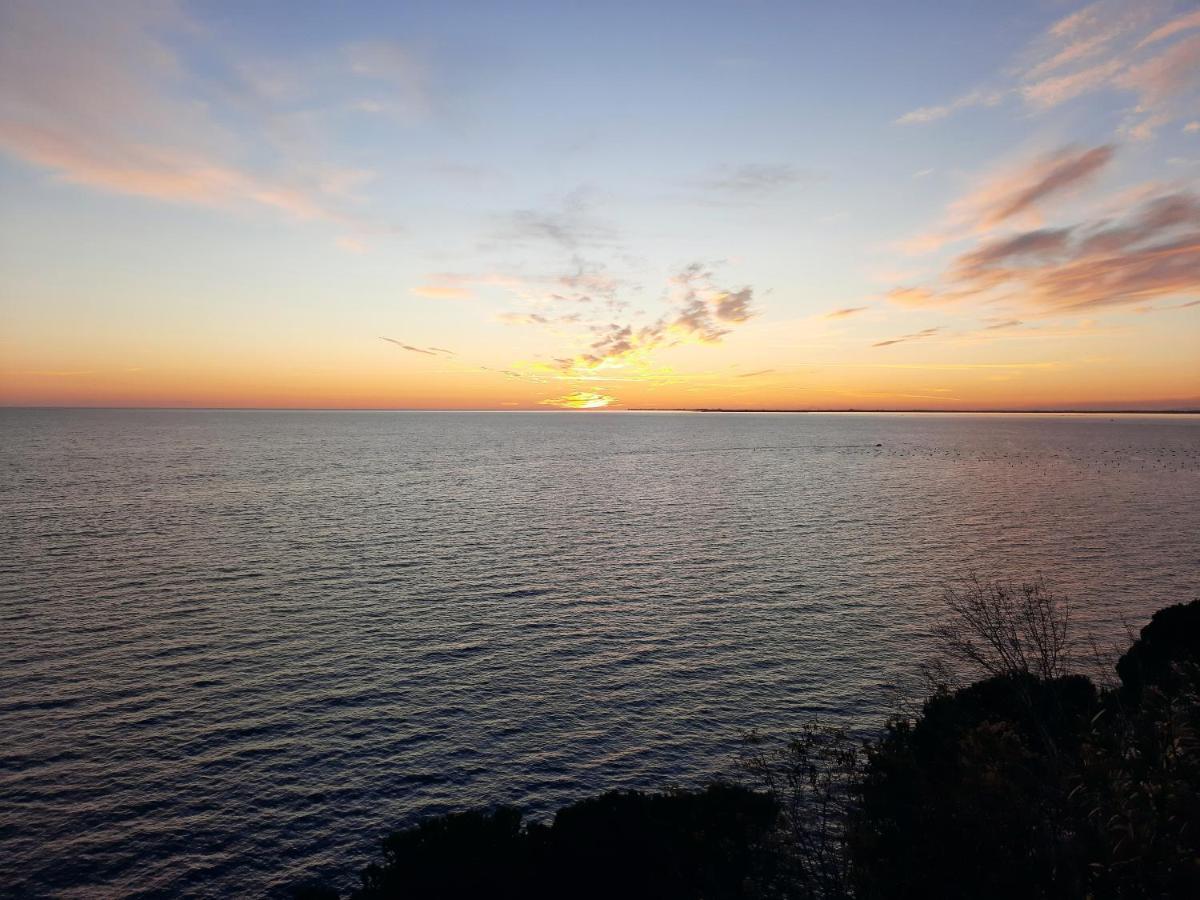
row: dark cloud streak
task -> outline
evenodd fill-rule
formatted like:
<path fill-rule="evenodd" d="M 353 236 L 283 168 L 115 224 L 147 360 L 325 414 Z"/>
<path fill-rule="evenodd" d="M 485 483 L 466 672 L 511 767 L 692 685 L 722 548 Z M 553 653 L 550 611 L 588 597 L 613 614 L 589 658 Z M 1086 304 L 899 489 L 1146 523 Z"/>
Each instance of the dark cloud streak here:
<path fill-rule="evenodd" d="M 884 347 L 914 340 L 917 340 L 932 336 L 942 331 L 942 328 L 939 326 L 912 333 L 896 338 L 882 341 L 872 344 L 873 347 Z"/>

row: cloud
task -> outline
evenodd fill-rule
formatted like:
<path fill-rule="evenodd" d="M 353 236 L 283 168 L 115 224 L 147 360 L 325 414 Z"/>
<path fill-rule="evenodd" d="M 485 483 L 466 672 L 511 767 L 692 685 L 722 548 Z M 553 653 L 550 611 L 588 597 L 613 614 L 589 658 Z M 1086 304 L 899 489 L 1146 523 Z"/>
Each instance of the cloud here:
<path fill-rule="evenodd" d="M 1110 82 L 1123 69 L 1123 64 L 1117 60 L 1109 60 L 1069 74 L 1045 78 L 1024 86 L 1020 91 L 1027 103 L 1042 110 L 1047 110 L 1094 90 Z"/>
<path fill-rule="evenodd" d="M 497 319 L 505 324 L 522 325 L 550 325 L 552 320 L 540 314 L 534 313 L 525 313 L 503 312 L 497 315 Z"/>
<path fill-rule="evenodd" d="M 914 340 L 918 340 L 935 335 L 942 331 L 942 327 L 939 326 L 925 329 L 896 338 L 882 341 L 872 344 L 873 347 L 884 347 Z"/>
<path fill-rule="evenodd" d="M 613 229 L 597 220 L 593 214 L 594 203 L 588 190 L 581 188 L 566 195 L 556 208 L 515 210 L 502 217 L 497 237 L 505 241 L 532 242 L 545 242 L 571 250 L 590 245 L 611 243 L 616 237 Z"/>
<path fill-rule="evenodd" d="M 747 195 L 767 194 L 798 183 L 811 177 L 793 165 L 785 163 L 748 163 L 737 166 L 721 166 L 701 181 L 702 186 L 712 190 Z"/>
<path fill-rule="evenodd" d="M 982 222 L 984 226 L 995 225 L 1028 210 L 1053 195 L 1078 184 L 1091 176 L 1108 163 L 1113 157 L 1114 149 L 1110 144 L 1080 151 L 1067 147 L 1043 159 L 1023 176 L 1029 182 L 1023 186 L 1014 185 L 1015 189 L 1010 197 L 1002 200 L 985 213 Z"/>
<path fill-rule="evenodd" d="M 471 291 L 465 288 L 451 285 L 419 285 L 410 289 L 412 294 L 430 299 L 457 300 L 471 299 L 473 295 Z"/>
<path fill-rule="evenodd" d="M 1048 29 L 1048 33 L 1059 38 L 1070 38 L 1086 27 L 1094 25 L 1098 18 L 1103 13 L 1104 3 L 1093 3 L 1074 12 L 1057 21 Z"/>
<path fill-rule="evenodd" d="M 585 350 L 574 355 L 555 358 L 548 368 L 559 373 L 575 377 L 590 377 L 617 369 L 648 371 L 648 357 L 653 351 L 684 344 L 711 344 L 720 342 L 732 329 L 753 317 L 753 289 L 749 287 L 731 290 L 715 286 L 713 269 L 700 263 L 694 263 L 685 267 L 668 281 L 668 295 L 672 310 L 647 324 L 639 325 L 629 322 L 610 322 L 593 326 L 593 336 Z"/>
<path fill-rule="evenodd" d="M 198 39 L 204 32 L 172 2 L 124 2 L 64 5 L 12 0 L 0 11 L 0 150 L 29 165 L 51 171 L 64 182 L 113 193 L 219 209 L 268 209 L 296 221 L 324 221 L 357 228 L 364 224 L 343 209 L 345 181 L 337 169 L 322 165 L 297 166 L 294 159 L 277 157 L 279 148 L 266 131 L 255 135 L 252 124 L 276 121 L 267 115 L 254 115 L 251 126 L 236 134 L 228 126 L 242 112 L 223 90 L 219 75 L 189 68 L 193 54 L 175 47 Z M 273 153 L 277 158 L 255 169 L 240 160 Z M 266 86 L 257 95 L 266 103 L 271 97 Z"/>
<path fill-rule="evenodd" d="M 1106 49 L 1119 34 L 1119 28 L 1094 33 L 1089 36 L 1072 40 L 1068 43 L 1051 51 L 1049 55 L 1033 65 L 1025 74 L 1026 78 L 1034 79 L 1041 78 L 1064 67 L 1089 58 Z"/>
<path fill-rule="evenodd" d="M 1175 96 L 1200 86 L 1200 34 L 1173 45 L 1160 55 L 1139 64 L 1130 66 L 1115 79 L 1116 84 L 1139 94 L 1139 106 L 1147 111 L 1162 106 Z"/>
<path fill-rule="evenodd" d="M 942 297 L 930 289 L 918 286 L 903 286 L 889 290 L 885 295 L 888 300 L 901 306 L 914 307 L 920 307 L 936 305 L 947 301 Z"/>
<path fill-rule="evenodd" d="M 864 306 L 841 308 L 828 313 L 823 317 L 828 319 L 845 318 L 851 316 L 868 309 L 870 307 Z"/>
<path fill-rule="evenodd" d="M 1140 48 L 1174 36 L 1184 31 L 1200 28 L 1200 10 L 1197 10 L 1179 17 L 1157 28 L 1139 42 L 1138 47 Z"/>
<path fill-rule="evenodd" d="M 1123 3 L 1115 1 L 1090 5 L 1054 23 L 1019 54 L 1017 63 L 1009 68 L 1004 87 L 972 90 L 947 103 L 921 107 L 899 117 L 896 124 L 909 125 L 936 122 L 964 109 L 995 104 L 1008 95 L 1018 95 L 1029 109 L 1042 113 L 1083 96 L 1101 91 L 1136 94 L 1135 120 L 1121 125 L 1120 132 L 1142 139 L 1150 138 L 1157 128 L 1194 109 L 1200 82 L 1200 36 L 1184 37 L 1189 32 L 1200 27 L 1200 13 L 1194 11 L 1164 22 L 1155 6 Z"/>
<path fill-rule="evenodd" d="M 1041 229 L 987 242 L 978 248 L 959 257 L 956 264 L 958 278 L 977 277 L 982 271 L 999 263 L 1017 260 L 1033 260 L 1050 258 L 1063 251 L 1071 234 L 1071 228 Z"/>
<path fill-rule="evenodd" d="M 774 373 L 776 369 L 765 369 L 756 371 L 737 375 L 738 378 L 751 378 Z"/>
<path fill-rule="evenodd" d="M 522 379 L 526 377 L 521 373 L 511 369 L 499 369 L 487 366 L 479 366 L 478 368 L 483 371 L 496 372 L 510 378 Z"/>
<path fill-rule="evenodd" d="M 413 293 L 437 299 L 462 299 L 473 297 L 480 288 L 496 288 L 508 294 L 513 299 L 529 306 L 528 310 L 500 313 L 499 319 L 509 324 L 565 324 L 583 319 L 585 313 L 595 316 L 618 311 L 628 306 L 630 302 L 618 296 L 620 292 L 641 290 L 637 284 L 609 272 L 608 264 L 574 253 L 564 271 L 542 274 L 513 274 L 500 272 L 468 273 L 441 272 L 428 274 L 429 283 L 413 289 Z"/>
<path fill-rule="evenodd" d="M 1192 308 L 1200 306 L 1200 299 L 1161 306 L 1146 306 L 1137 308 L 1133 311 L 1144 314 L 1161 312 Z"/>
<path fill-rule="evenodd" d="M 428 68 L 409 48 L 391 41 L 369 41 L 350 45 L 343 50 L 350 71 L 375 89 L 377 96 L 362 98 L 351 104 L 358 111 L 371 114 L 394 114 L 406 119 L 417 119 L 429 113 Z"/>
<path fill-rule="evenodd" d="M 568 314 L 556 316 L 549 316 L 539 313 L 502 312 L 497 315 L 497 319 L 505 324 L 516 325 L 525 325 L 550 326 L 577 323 L 581 318 L 579 314 Z"/>
<path fill-rule="evenodd" d="M 945 272 L 941 291 L 925 287 L 896 289 L 925 298 L 939 297 L 947 303 L 972 298 L 983 303 L 1003 295 L 1044 313 L 1061 313 L 1142 303 L 1155 298 L 1194 295 L 1200 292 L 1200 199 L 1184 190 L 1152 196 L 1116 219 L 1106 215 L 1063 227 L 1038 229 L 982 241 L 977 247 L 958 255 Z"/>
<path fill-rule="evenodd" d="M 950 204 L 940 227 L 903 243 L 900 248 L 911 254 L 919 254 L 938 249 L 945 244 L 990 231 L 1014 219 L 1037 221 L 1046 207 L 1089 183 L 1111 162 L 1116 151 L 1112 144 L 1107 144 L 1085 149 L 1067 146 L 1033 160 L 1023 162 L 985 178 L 977 188 Z"/>
<path fill-rule="evenodd" d="M 1003 101 L 1005 94 L 999 91 L 986 91 L 976 90 L 963 95 L 947 104 L 931 106 L 920 107 L 902 115 L 895 120 L 895 124 L 904 125 L 925 124 L 945 118 L 958 111 L 973 107 L 991 107 L 997 105 Z"/>
<path fill-rule="evenodd" d="M 574 392 L 555 398 L 550 398 L 539 401 L 539 405 L 545 405 L 568 409 L 587 409 L 604 408 L 616 402 L 616 398 L 608 395 L 590 392 Z"/>
<path fill-rule="evenodd" d="M 436 351 L 436 348 L 422 349 L 385 336 L 380 336 L 380 339 L 395 345 L 407 351 L 420 354 L 434 356 L 438 355 L 438 352 L 447 353 L 450 351 Z"/>
<path fill-rule="evenodd" d="M 556 299 L 579 303 L 590 303 L 596 300 L 602 301 L 611 308 L 618 308 L 626 305 L 617 299 L 617 291 L 626 284 L 623 280 L 610 274 L 605 263 L 587 259 L 576 253 L 571 260 L 571 269 L 568 273 L 552 279 L 557 288 L 565 289 L 567 296 L 556 293 L 551 296 Z"/>
<path fill-rule="evenodd" d="M 752 299 L 752 289 L 747 287 L 738 291 L 720 293 L 711 300 L 711 307 L 716 317 L 722 321 L 733 323 L 742 323 L 749 320 L 753 314 L 750 306 Z"/>

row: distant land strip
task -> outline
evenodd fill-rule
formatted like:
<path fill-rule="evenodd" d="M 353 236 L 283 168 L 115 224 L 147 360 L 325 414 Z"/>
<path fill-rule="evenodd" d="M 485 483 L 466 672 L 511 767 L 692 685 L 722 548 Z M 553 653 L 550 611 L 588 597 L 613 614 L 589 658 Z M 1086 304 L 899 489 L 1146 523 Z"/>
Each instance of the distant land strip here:
<path fill-rule="evenodd" d="M 1200 406 L 1173 408 L 1079 409 L 1074 408 L 1040 409 L 1006 408 L 1002 409 L 938 408 L 811 408 L 802 409 L 772 408 L 690 408 L 668 407 L 626 407 L 614 406 L 598 409 L 561 409 L 462 407 L 393 407 L 371 406 L 184 406 L 16 405 L 0 404 L 0 411 L 40 410 L 44 411 L 162 411 L 321 412 L 476 412 L 559 413 L 566 412 L 589 413 L 614 412 L 733 413 L 793 413 L 828 414 L 832 413 L 983 414 L 1162 415 L 1200 415 Z"/>
<path fill-rule="evenodd" d="M 743 413 L 942 413 L 965 414 L 1045 414 L 1110 415 L 1148 414 L 1161 415 L 1191 415 L 1200 414 L 1200 408 L 1156 409 L 1024 409 L 1019 408 L 1005 409 L 962 409 L 916 408 L 891 409 L 885 408 L 823 408 L 801 409 L 765 408 L 629 408 L 629 411 L 652 412 Z"/>

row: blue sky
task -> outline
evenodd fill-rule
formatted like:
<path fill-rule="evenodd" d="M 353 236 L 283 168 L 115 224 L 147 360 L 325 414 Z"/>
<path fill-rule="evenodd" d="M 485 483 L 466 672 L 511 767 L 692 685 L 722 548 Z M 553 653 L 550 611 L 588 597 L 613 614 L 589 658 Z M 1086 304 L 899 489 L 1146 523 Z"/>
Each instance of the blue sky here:
<path fill-rule="evenodd" d="M 1040 405 L 1179 401 L 1200 396 L 1196 210 L 1194 192 L 1200 172 L 1200 7 L 1192 3 L 1063 4 L 552 3 L 482 4 L 122 2 L 102 4 L 4 2 L 0 51 L 0 251 L 5 399 L 9 402 L 129 402 L 531 406 L 586 394 L 598 405 Z M 1120 245 L 1088 240 L 1108 228 L 1142 222 L 1172 202 L 1173 218 Z M 1040 231 L 1014 250 L 999 245 Z"/>

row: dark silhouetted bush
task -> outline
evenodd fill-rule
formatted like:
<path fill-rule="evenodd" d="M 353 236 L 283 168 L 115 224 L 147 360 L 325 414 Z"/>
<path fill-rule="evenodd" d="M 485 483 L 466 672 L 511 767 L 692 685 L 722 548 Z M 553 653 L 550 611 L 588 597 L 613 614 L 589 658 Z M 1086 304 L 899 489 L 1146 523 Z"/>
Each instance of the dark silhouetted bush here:
<path fill-rule="evenodd" d="M 713 785 L 701 791 L 676 791 L 665 793 L 611 792 L 559 809 L 552 824 L 522 823 L 521 813 L 511 808 L 453 814 L 429 820 L 385 838 L 383 863 L 367 867 L 357 898 L 440 898 L 445 897 L 538 898 L 577 897 L 736 898 L 752 896 L 754 879 L 759 877 L 764 854 L 758 849 L 776 822 L 776 805 L 770 797 L 739 786 Z"/>
<path fill-rule="evenodd" d="M 1006 673 L 955 691 L 941 690 L 926 702 L 919 716 L 891 723 L 883 736 L 870 744 L 857 798 L 847 819 L 848 848 L 854 872 L 852 895 L 860 898 L 957 897 L 1129 898 L 1200 897 L 1200 686 L 1197 678 L 1200 638 L 1200 602 L 1159 611 L 1118 665 L 1121 687 L 1100 692 L 1083 676 L 1044 678 L 1020 664 L 999 668 Z M 1061 620 L 1040 601 L 1047 623 Z M 1007 630 L 988 617 L 993 634 Z"/>
<path fill-rule="evenodd" d="M 1068 777 L 1097 702 L 1095 690 L 1087 679 L 1075 677 L 1045 681 L 1029 674 L 994 677 L 956 692 L 931 698 L 916 721 L 895 721 L 868 750 L 868 760 L 859 789 L 861 801 L 850 817 L 849 835 L 858 897 L 990 898 L 1081 896 L 1083 855 L 1070 823 Z"/>
<path fill-rule="evenodd" d="M 948 618 L 937 630 L 945 664 L 933 668 L 932 694 L 916 714 L 891 720 L 879 737 L 861 742 L 835 729 L 810 724 L 786 741 L 750 740 L 745 769 L 762 790 L 720 783 L 700 791 L 612 792 L 559 809 L 552 824 L 524 823 L 518 810 L 505 807 L 433 818 L 386 838 L 382 861 L 366 868 L 356 898 L 706 898 L 790 898 L 794 900 L 898 900 L 910 898 L 1082 898 L 1101 900 L 1200 897 L 1200 601 L 1159 611 L 1117 665 L 1120 685 L 1100 691 L 1088 678 L 1066 673 L 1073 655 L 1067 606 L 1040 583 L 1017 586 L 970 580 L 947 595 Z"/>
<path fill-rule="evenodd" d="M 1156 686 L 1169 692 L 1177 692 L 1190 679 L 1194 682 L 1194 673 L 1183 671 L 1200 665 L 1200 599 L 1185 605 L 1175 605 L 1158 611 L 1141 631 L 1140 636 L 1117 663 L 1117 672 L 1128 695 L 1136 701 L 1146 686 Z"/>

